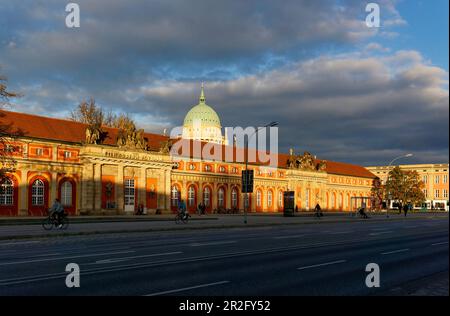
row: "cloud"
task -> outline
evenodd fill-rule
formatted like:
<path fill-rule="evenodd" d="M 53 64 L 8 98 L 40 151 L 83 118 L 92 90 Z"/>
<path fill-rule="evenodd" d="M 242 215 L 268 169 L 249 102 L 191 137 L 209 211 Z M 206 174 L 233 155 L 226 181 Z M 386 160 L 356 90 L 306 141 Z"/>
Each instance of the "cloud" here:
<path fill-rule="evenodd" d="M 395 29 L 406 23 L 397 10 L 397 0 L 378 0 L 383 12 L 383 26 L 380 31 L 365 27 L 365 4 L 358 0 L 283 1 L 265 0 L 252 1 L 164 0 L 127 2 L 118 0 L 77 1 L 81 9 L 81 29 L 67 29 L 64 24 L 66 3 L 57 0 L 29 1 L 3 1 L 0 10 L 0 62 L 3 72 L 9 76 L 12 90 L 23 92 L 25 96 L 16 102 L 16 110 L 44 115 L 67 116 L 70 110 L 83 99 L 93 96 L 99 105 L 117 112 L 128 112 L 148 131 L 161 132 L 165 128 L 181 124 L 185 114 L 197 101 L 200 81 L 207 81 L 207 100 L 220 114 L 224 126 L 261 125 L 274 119 L 280 122 L 281 151 L 293 146 L 301 150 L 308 150 L 324 158 L 368 164 L 383 163 L 399 152 L 410 151 L 422 153 L 415 158 L 424 162 L 439 161 L 448 154 L 448 73 L 425 59 L 415 50 L 391 51 L 381 39 L 399 35 Z"/>
<path fill-rule="evenodd" d="M 448 73 L 442 69 L 428 65 L 416 51 L 402 51 L 383 57 L 364 57 L 357 54 L 334 56 L 322 56 L 256 75 L 246 76 L 234 80 L 207 82 L 207 102 L 215 108 L 221 117 L 223 126 L 261 126 L 269 121 L 276 120 L 280 122 L 280 148 L 285 151 L 292 146 L 300 150 L 308 150 L 322 157 L 366 164 L 384 163 L 395 153 L 414 152 L 416 161 L 424 162 L 434 155 L 433 161 L 441 161 L 448 153 L 448 122 L 449 114 Z M 196 103 L 198 83 L 192 82 L 168 81 L 149 86 L 143 85 L 126 93 L 142 96 L 137 103 L 153 104 L 155 110 L 170 121 L 180 123 L 192 104 Z"/>

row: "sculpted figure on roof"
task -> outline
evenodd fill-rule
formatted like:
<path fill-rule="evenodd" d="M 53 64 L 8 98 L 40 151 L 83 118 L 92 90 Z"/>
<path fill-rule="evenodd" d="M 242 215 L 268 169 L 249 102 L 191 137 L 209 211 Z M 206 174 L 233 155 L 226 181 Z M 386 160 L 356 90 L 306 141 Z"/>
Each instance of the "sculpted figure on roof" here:
<path fill-rule="evenodd" d="M 119 147 L 129 149 L 146 150 L 148 149 L 147 142 L 144 136 L 144 129 L 137 130 L 133 127 L 129 128 L 124 128 L 120 129 L 117 138 L 117 144 Z"/>
<path fill-rule="evenodd" d="M 87 144 L 96 144 L 100 143 L 101 137 L 101 131 L 98 127 L 92 126 L 91 125 L 86 128 L 86 138 L 85 140 Z"/>
<path fill-rule="evenodd" d="M 172 142 L 170 139 L 161 143 L 160 151 L 159 152 L 163 154 L 169 154 L 172 147 Z"/>

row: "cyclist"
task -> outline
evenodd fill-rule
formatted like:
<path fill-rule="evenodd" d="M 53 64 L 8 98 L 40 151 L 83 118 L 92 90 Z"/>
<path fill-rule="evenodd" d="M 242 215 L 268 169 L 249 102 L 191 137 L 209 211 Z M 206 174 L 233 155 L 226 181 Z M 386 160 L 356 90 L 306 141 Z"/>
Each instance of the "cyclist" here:
<path fill-rule="evenodd" d="M 62 226 L 61 220 L 64 213 L 64 209 L 58 198 L 56 198 L 52 206 L 49 211 L 51 217 L 56 218 L 58 224 L 58 228 L 61 228 Z"/>
<path fill-rule="evenodd" d="M 182 216 L 184 220 L 188 218 L 189 214 L 188 215 L 187 210 L 185 202 L 182 200 L 180 200 L 178 204 L 178 213 Z"/>
<path fill-rule="evenodd" d="M 315 216 L 319 218 L 323 216 L 323 214 L 320 206 L 319 203 L 317 203 L 314 210 L 315 212 Z"/>

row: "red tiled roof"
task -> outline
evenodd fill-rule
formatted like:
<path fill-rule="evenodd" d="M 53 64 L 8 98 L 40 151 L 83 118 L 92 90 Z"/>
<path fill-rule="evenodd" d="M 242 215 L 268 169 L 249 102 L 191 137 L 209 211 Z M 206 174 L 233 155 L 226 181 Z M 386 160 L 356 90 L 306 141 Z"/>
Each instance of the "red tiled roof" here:
<path fill-rule="evenodd" d="M 9 126 L 9 131 L 24 137 L 34 138 L 75 143 L 82 144 L 85 139 L 86 124 L 67 120 L 15 112 L 10 111 L 0 110 L 0 125 Z M 376 176 L 362 166 L 326 160 L 326 171 L 331 174 L 335 174 L 369 178 L 374 178 Z M 159 150 L 161 143 L 168 140 L 168 137 L 160 134 L 144 133 L 144 137 L 147 138 L 149 148 L 152 150 Z M 107 136 L 102 144 L 111 145 L 115 145 L 119 130 L 116 128 L 102 127 Z M 289 155 L 280 153 L 278 156 L 278 167 L 282 168 L 286 168 Z M 244 149 L 233 146 L 233 161 L 236 161 L 238 154 L 244 154 Z M 231 146 L 219 145 L 214 145 L 217 149 L 217 146 L 222 147 L 221 160 L 225 161 L 226 150 L 231 148 Z M 190 157 L 192 158 L 193 146 L 199 142 L 202 149 L 207 143 L 202 142 L 188 141 L 191 149 Z M 258 161 L 255 163 L 249 163 L 259 165 L 268 165 L 267 162 Z M 261 155 L 258 153 L 257 158 Z M 180 140 L 184 142 L 187 140 Z"/>
<path fill-rule="evenodd" d="M 369 178 L 376 178 L 373 174 L 362 166 L 345 163 L 326 160 L 326 169 L 327 173 L 341 175 Z M 245 158 L 244 153 L 245 153 L 244 149 L 233 146 L 214 144 L 209 143 L 209 144 L 210 148 L 214 148 L 211 152 L 211 158 L 215 158 L 214 154 L 216 150 L 220 150 L 220 156 L 218 160 L 225 161 L 226 157 L 226 151 L 228 150 L 233 152 L 231 159 L 236 162 L 244 162 L 238 158 Z M 202 152 L 198 153 L 198 156 L 194 156 L 194 146 L 196 145 L 203 149 L 208 143 L 189 140 L 178 139 L 173 141 L 178 143 L 180 147 L 184 145 L 189 146 L 189 156 L 183 155 L 180 151 L 178 154 L 182 157 L 186 157 L 200 159 L 202 158 Z M 277 166 L 280 168 L 287 168 L 287 163 L 290 156 L 289 154 L 279 153 L 277 159 L 278 159 Z M 258 160 L 255 162 L 249 162 L 249 165 L 256 165 L 269 166 L 269 162 L 263 162 Z M 261 152 L 257 152 L 256 159 L 261 158 Z M 320 163 L 321 159 L 316 159 L 316 163 Z"/>
<path fill-rule="evenodd" d="M 68 142 L 75 143 L 82 143 L 85 139 L 86 124 L 68 120 L 46 117 L 16 112 L 0 110 L 0 125 L 9 125 L 9 131 L 15 134 L 25 137 L 35 138 Z M 161 143 L 169 138 L 163 135 L 148 133 L 144 133 L 144 137 L 147 138 L 149 148 L 153 150 L 159 150 Z M 116 145 L 116 141 L 119 130 L 116 128 L 102 127 L 103 131 L 107 134 L 103 144 L 110 145 Z"/>

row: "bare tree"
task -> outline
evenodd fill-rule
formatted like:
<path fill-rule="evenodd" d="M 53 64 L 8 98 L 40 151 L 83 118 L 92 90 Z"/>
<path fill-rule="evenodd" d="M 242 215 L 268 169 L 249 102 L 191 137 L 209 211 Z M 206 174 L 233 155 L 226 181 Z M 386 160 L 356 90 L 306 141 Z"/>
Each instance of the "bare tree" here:
<path fill-rule="evenodd" d="M 11 125 L 3 123 L 1 119 L 4 114 L 0 113 L 0 177 L 0 181 L 3 181 L 6 172 L 10 171 L 14 168 L 15 164 L 12 154 L 15 149 L 9 141 L 9 140 L 14 134 Z M 10 98 L 20 97 L 20 94 L 8 90 L 7 85 L 7 77 L 0 75 L 0 110 L 4 106 L 9 103 Z"/>
<path fill-rule="evenodd" d="M 92 98 L 88 101 L 83 101 L 71 112 L 70 117 L 71 120 L 84 123 L 89 125 L 98 127 L 105 126 L 117 128 L 125 130 L 134 130 L 136 129 L 134 120 L 127 114 L 122 114 L 116 115 L 111 111 L 107 112 L 99 106 L 97 106 L 94 99 Z"/>
<path fill-rule="evenodd" d="M 89 102 L 84 100 L 77 106 L 77 108 L 71 112 L 70 117 L 71 120 L 87 124 L 91 126 L 100 127 L 104 124 L 104 114 L 101 108 L 96 106 L 94 98 L 90 98 Z"/>

